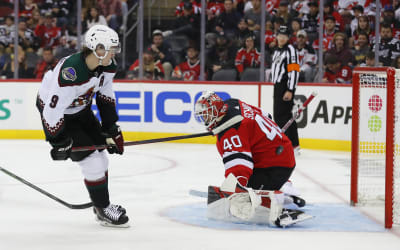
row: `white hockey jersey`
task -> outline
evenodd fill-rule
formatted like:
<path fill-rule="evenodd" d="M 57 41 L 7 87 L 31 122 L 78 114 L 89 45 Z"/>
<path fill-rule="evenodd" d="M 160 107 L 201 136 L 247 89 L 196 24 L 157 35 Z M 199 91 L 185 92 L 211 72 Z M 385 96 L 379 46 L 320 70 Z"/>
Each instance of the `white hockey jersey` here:
<path fill-rule="evenodd" d="M 57 137 L 65 125 L 64 115 L 70 115 L 75 114 L 91 106 L 94 95 L 97 94 L 96 98 L 97 102 L 101 102 L 112 106 L 113 114 L 110 122 L 114 122 L 118 119 L 115 110 L 115 96 L 112 87 L 113 78 L 116 71 L 116 66 L 115 62 L 108 66 L 98 66 L 95 71 L 90 71 L 85 62 L 82 52 L 61 59 L 54 69 L 49 71 L 44 75 L 41 86 L 38 93 L 37 105 L 41 111 L 43 124 L 45 129 L 45 133 L 48 140 Z M 104 119 L 99 106 L 101 118 Z"/>

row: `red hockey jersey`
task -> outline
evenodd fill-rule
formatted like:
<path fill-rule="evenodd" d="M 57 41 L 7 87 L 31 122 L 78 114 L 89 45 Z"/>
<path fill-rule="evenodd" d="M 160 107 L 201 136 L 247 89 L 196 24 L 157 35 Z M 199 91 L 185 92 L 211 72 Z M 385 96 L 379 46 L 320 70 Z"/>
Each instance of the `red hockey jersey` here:
<path fill-rule="evenodd" d="M 329 70 L 325 71 L 323 78 L 325 78 L 331 83 L 351 83 L 352 77 L 352 71 L 350 67 L 348 66 L 342 66 L 340 70 L 337 70 L 339 71 L 335 73 L 330 71 Z"/>
<path fill-rule="evenodd" d="M 225 178 L 231 173 L 237 177 L 241 176 L 246 178 L 238 178 L 239 182 L 245 186 L 253 172 L 253 168 L 284 167 L 293 168 L 295 165 L 295 159 L 293 149 L 291 142 L 274 121 L 268 116 L 271 116 L 260 109 L 236 99 L 230 99 L 224 102 L 227 107 L 227 113 L 218 125 L 220 126 L 235 116 L 242 116 L 244 120 L 235 124 L 218 134 L 217 145 L 218 150 L 223 159 L 225 170 Z"/>
<path fill-rule="evenodd" d="M 175 68 L 172 74 L 173 77 L 179 78 L 184 80 L 187 81 L 199 80 L 200 74 L 200 63 L 199 59 L 196 63 L 193 64 L 192 65 L 188 59 L 187 61 L 183 62 L 177 66 Z"/>
<path fill-rule="evenodd" d="M 260 53 L 255 49 L 253 49 L 248 52 L 245 48 L 242 48 L 237 52 L 235 60 L 235 65 L 237 69 L 240 73 L 244 71 L 245 68 L 250 67 L 258 67 L 260 64 Z"/>

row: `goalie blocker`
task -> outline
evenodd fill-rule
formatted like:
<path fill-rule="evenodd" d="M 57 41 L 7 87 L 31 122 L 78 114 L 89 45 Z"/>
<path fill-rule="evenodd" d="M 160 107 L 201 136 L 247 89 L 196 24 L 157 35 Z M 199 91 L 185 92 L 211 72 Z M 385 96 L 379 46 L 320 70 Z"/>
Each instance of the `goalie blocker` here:
<path fill-rule="evenodd" d="M 208 206 L 207 211 L 207 217 L 211 219 L 233 222 L 247 222 L 260 224 L 269 224 L 270 226 L 285 227 L 313 218 L 312 217 L 299 210 L 289 209 L 283 208 L 285 197 L 281 191 L 263 190 L 255 190 L 241 186 L 237 181 L 236 177 L 230 174 L 225 180 L 221 187 L 211 186 L 208 187 L 208 198 L 207 202 Z"/>

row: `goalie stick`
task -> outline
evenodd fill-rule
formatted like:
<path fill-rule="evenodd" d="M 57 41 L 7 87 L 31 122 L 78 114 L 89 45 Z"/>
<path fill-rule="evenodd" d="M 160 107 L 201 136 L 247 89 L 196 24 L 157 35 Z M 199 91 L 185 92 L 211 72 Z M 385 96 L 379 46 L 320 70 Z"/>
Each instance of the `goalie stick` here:
<path fill-rule="evenodd" d="M 190 195 L 203 198 L 207 198 L 208 197 L 208 193 L 203 191 L 191 189 L 190 188 L 189 193 Z"/>
<path fill-rule="evenodd" d="M 1 167 L 0 166 L 0 171 L 1 171 L 15 179 L 32 188 L 50 198 L 71 209 L 84 209 L 92 207 L 93 204 L 91 202 L 82 204 L 71 204 L 66 202 L 55 196 L 40 188 L 24 179 Z"/>

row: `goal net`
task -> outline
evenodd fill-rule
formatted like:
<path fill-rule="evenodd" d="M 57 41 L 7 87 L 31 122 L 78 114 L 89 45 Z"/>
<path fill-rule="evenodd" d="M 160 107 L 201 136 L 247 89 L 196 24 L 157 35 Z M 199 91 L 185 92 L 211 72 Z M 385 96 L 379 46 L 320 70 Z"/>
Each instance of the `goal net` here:
<path fill-rule="evenodd" d="M 400 124 L 399 120 L 400 110 L 400 71 L 393 68 L 384 68 L 360 67 L 353 70 L 353 95 L 352 118 L 351 195 L 351 203 L 354 205 L 381 205 L 385 207 L 385 228 L 391 228 L 393 224 L 400 224 Z"/>

